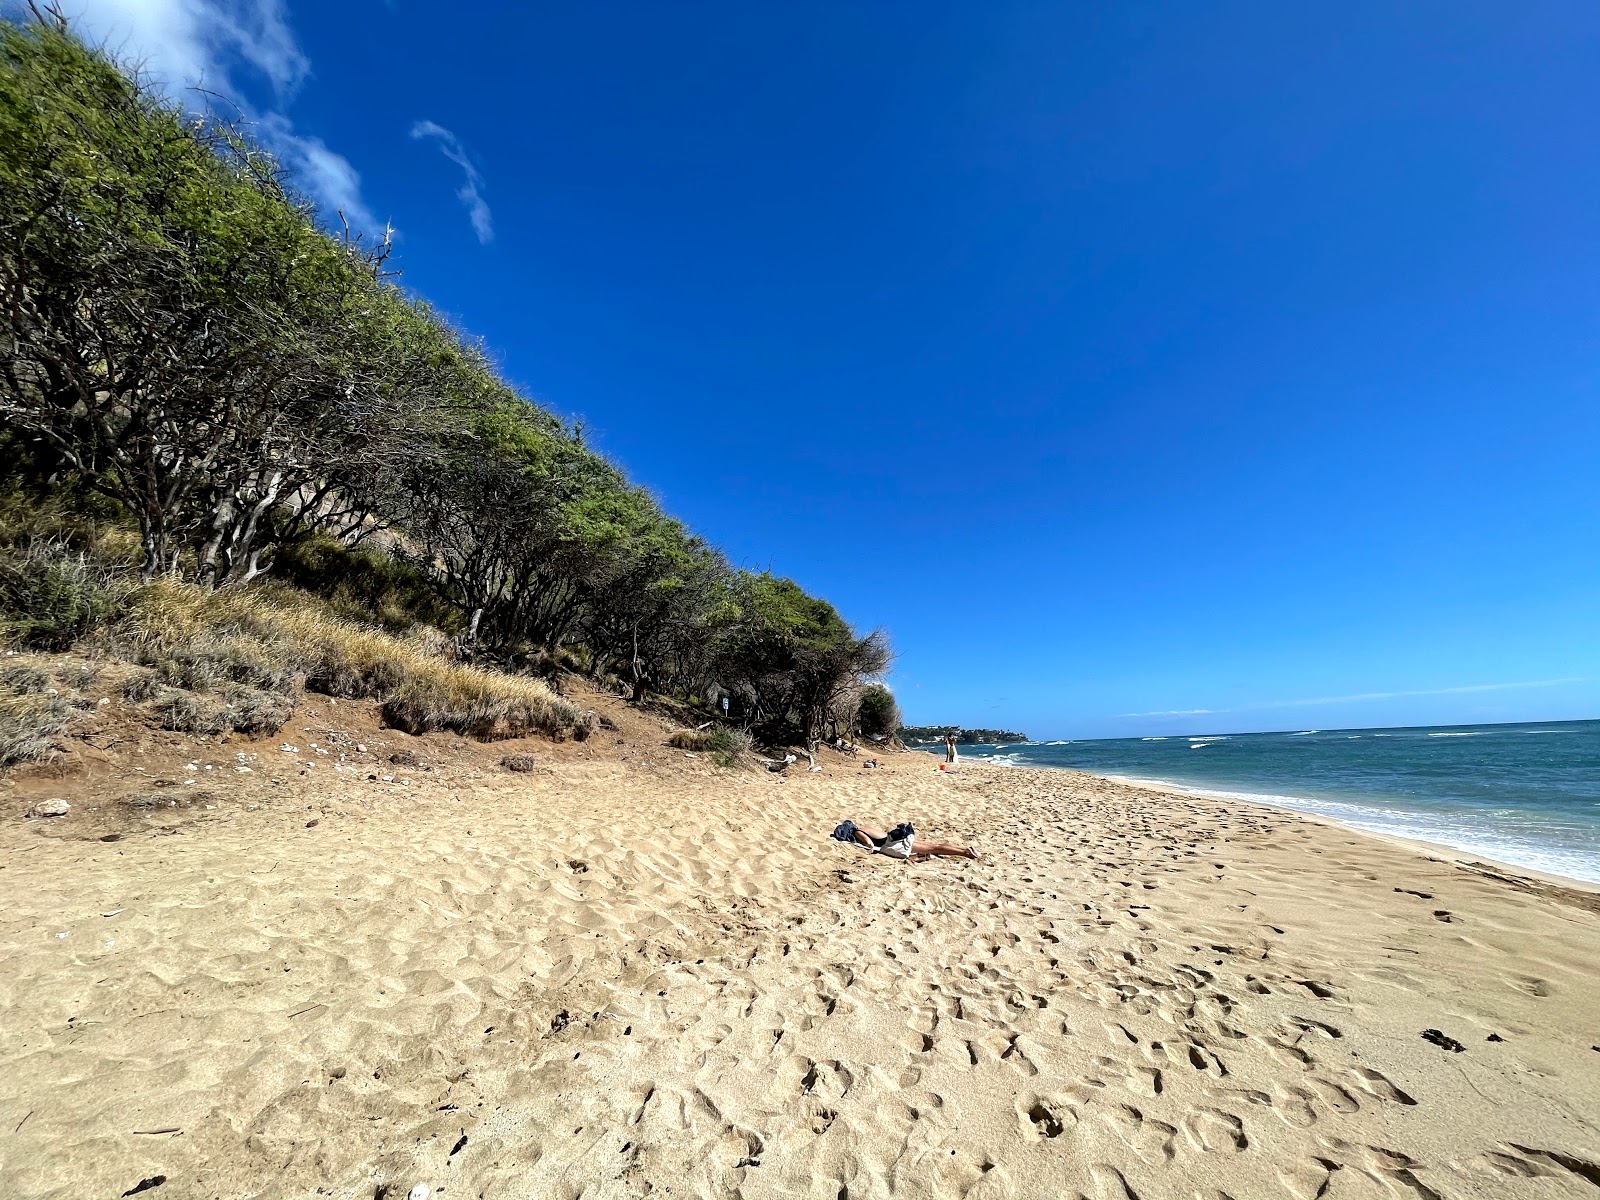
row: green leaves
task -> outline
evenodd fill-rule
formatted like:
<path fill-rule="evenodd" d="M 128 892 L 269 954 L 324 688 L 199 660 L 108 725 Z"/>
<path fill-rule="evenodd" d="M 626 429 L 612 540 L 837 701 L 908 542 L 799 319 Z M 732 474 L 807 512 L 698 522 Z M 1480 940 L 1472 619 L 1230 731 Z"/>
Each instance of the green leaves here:
<path fill-rule="evenodd" d="M 736 570 L 584 442 L 582 434 L 501 381 L 485 352 L 383 276 L 385 250 L 326 235 L 279 175 L 277 164 L 240 129 L 186 114 L 54 25 L 0 22 L 0 421 L 35 442 L 79 483 L 113 500 L 138 522 L 146 575 L 180 570 L 209 585 L 245 583 L 269 566 L 274 549 L 322 533 L 353 540 L 381 528 L 395 558 L 455 611 L 469 650 L 507 658 L 582 642 L 596 676 L 617 675 L 635 690 L 729 696 L 731 714 L 773 739 L 814 736 L 833 698 L 888 662 L 881 636 L 859 637 L 833 607 L 784 577 Z M 68 626 L 78 619 L 76 592 L 60 589 L 38 601 Z"/>

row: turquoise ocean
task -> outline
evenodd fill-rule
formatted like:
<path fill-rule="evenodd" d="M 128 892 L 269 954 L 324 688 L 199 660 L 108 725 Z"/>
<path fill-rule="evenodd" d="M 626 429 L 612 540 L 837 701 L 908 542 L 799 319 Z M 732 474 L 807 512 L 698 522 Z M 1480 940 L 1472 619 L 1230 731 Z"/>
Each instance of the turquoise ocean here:
<path fill-rule="evenodd" d="M 995 746 L 963 746 L 963 757 L 1017 766 L 1074 768 L 1135 782 L 1153 782 L 1199 794 L 1267 803 L 1321 815 L 1361 829 L 1439 843 L 1506 862 L 1600 883 L 1600 720 L 1471 726 L 1291 731 L 1269 733 L 1056 741 Z"/>

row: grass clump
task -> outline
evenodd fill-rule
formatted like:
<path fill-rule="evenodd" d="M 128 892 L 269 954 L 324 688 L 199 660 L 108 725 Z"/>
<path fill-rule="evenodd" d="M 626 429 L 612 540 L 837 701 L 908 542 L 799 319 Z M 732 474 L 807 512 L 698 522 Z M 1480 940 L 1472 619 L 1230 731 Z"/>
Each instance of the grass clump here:
<path fill-rule="evenodd" d="M 0 671 L 0 688 L 17 696 L 45 693 L 49 688 L 51 680 L 49 675 L 39 668 L 23 665 L 15 665 Z"/>
<path fill-rule="evenodd" d="M 165 580 L 141 588 L 131 596 L 128 615 L 113 629 L 112 639 L 126 656 L 153 668 L 160 680 L 203 690 L 228 684 L 280 695 L 292 695 L 302 679 L 309 689 L 338 697 L 380 699 L 386 723 L 412 734 L 447 729 L 486 740 L 542 733 L 552 737 L 588 735 L 586 716 L 539 681 L 458 664 L 434 654 L 421 634 L 401 638 L 332 614 L 304 594 L 282 586 L 208 591 Z"/>
<path fill-rule="evenodd" d="M 526 773 L 534 771 L 538 765 L 534 754 L 522 753 L 509 755 L 502 758 L 501 766 L 510 771 L 520 773 Z"/>
<path fill-rule="evenodd" d="M 717 726 L 704 729 L 678 729 L 668 736 L 667 744 L 675 748 L 698 752 L 709 752 L 718 766 L 735 767 L 752 746 L 752 737 L 747 731 L 727 726 Z"/>
<path fill-rule="evenodd" d="M 127 678 L 121 689 L 121 694 L 130 701 L 140 703 L 153 699 L 162 692 L 164 686 L 157 672 L 152 670 L 139 672 Z"/>
<path fill-rule="evenodd" d="M 238 732 L 256 736 L 277 733 L 292 715 L 294 706 L 289 698 L 256 689 L 231 687 L 222 697 L 202 695 L 189 691 L 170 688 L 162 690 L 147 708 L 157 718 L 162 728 L 173 731 L 210 735 Z"/>
<path fill-rule="evenodd" d="M 42 760 L 51 756 L 54 750 L 53 738 L 66 728 L 72 713 L 70 705 L 60 696 L 34 694 L 22 695 L 0 694 L 0 769 L 17 764 Z"/>
<path fill-rule="evenodd" d="M 704 751 L 710 748 L 710 743 L 713 735 L 711 730 L 701 729 L 681 729 L 673 732 L 667 739 L 667 744 L 672 747 L 689 751 Z"/>
<path fill-rule="evenodd" d="M 276 734 L 293 714 L 294 704 L 291 698 L 275 693 L 252 688 L 233 688 L 226 691 L 224 697 L 232 728 L 236 732 L 254 736 Z"/>
<path fill-rule="evenodd" d="M 57 668 L 56 677 L 63 685 L 75 690 L 81 690 L 93 684 L 100 674 L 100 667 L 90 663 L 67 664 Z"/>
<path fill-rule="evenodd" d="M 432 669 L 414 671 L 383 704 L 384 723 L 415 735 L 433 730 L 448 730 L 487 740 L 522 737 L 536 732 L 559 738 L 569 733 L 577 737 L 581 724 L 578 712 L 537 680 L 515 676 L 495 676 L 488 672 L 442 663 Z"/>
<path fill-rule="evenodd" d="M 232 728 L 224 705 L 218 700 L 180 689 L 168 688 L 163 690 L 149 706 L 149 711 L 157 717 L 160 727 L 171 731 L 209 735 L 221 734 Z"/>

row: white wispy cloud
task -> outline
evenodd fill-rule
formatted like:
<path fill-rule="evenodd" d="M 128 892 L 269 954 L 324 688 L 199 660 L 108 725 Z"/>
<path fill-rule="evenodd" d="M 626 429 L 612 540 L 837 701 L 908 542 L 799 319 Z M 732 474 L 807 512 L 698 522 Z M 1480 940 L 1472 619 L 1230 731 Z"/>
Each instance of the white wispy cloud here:
<path fill-rule="evenodd" d="M 1443 688 L 1389 691 L 1280 701 L 1260 702 L 1232 708 L 1202 708 L 1122 714 L 1127 717 L 1158 717 L 1207 715 L 1342 703 L 1361 702 L 1413 697 L 1487 692 L 1517 689 L 1537 688 L 1584 682 L 1582 676 L 1556 679 L 1469 685 Z"/>
<path fill-rule="evenodd" d="M 483 179 L 460 140 L 454 133 L 432 121 L 424 120 L 415 123 L 411 131 L 412 139 L 430 139 L 435 141 L 444 155 L 464 171 L 464 182 L 457 195 L 467 209 L 471 223 L 480 243 L 487 244 L 493 237 L 491 210 L 481 194 Z"/>
<path fill-rule="evenodd" d="M 339 211 L 356 230 L 378 230 L 381 225 L 361 196 L 360 176 L 351 163 L 317 137 L 298 133 L 285 109 L 312 67 L 296 39 L 283 0 L 69 0 L 64 9 L 74 29 L 91 42 L 103 45 L 121 62 L 138 68 L 175 100 L 197 107 L 203 98 L 193 88 L 217 94 L 234 104 L 296 181 L 329 217 Z M 264 108 L 250 102 L 249 91 L 263 84 L 274 102 Z"/>

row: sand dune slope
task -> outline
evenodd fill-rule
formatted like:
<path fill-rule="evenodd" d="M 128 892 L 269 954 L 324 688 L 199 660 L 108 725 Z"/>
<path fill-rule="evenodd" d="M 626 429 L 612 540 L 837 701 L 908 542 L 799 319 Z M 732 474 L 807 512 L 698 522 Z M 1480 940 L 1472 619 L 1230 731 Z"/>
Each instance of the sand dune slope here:
<path fill-rule="evenodd" d="M 150 1178 L 152 1196 L 403 1196 L 420 1182 L 450 1197 L 1095 1197 L 1592 1197 L 1600 1190 L 1600 919 L 1581 895 L 1499 878 L 1297 816 L 1139 790 L 1065 773 L 969 768 L 955 779 L 929 773 L 924 756 L 899 756 L 884 773 L 846 767 L 783 781 L 680 767 L 568 761 L 527 778 L 440 770 L 406 790 L 343 779 L 240 791 L 186 822 L 151 820 L 112 843 L 6 820 L 0 1055 L 0 1189 L 9 1196 L 116 1196 Z M 844 816 L 915 820 L 928 834 L 981 842 L 988 859 L 906 866 L 826 840 Z"/>

